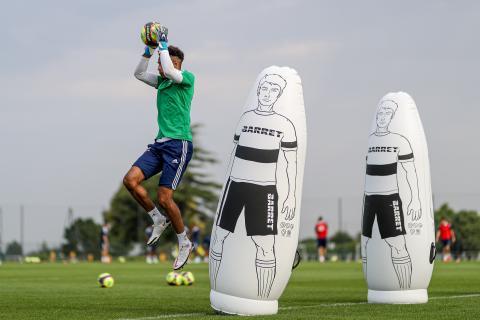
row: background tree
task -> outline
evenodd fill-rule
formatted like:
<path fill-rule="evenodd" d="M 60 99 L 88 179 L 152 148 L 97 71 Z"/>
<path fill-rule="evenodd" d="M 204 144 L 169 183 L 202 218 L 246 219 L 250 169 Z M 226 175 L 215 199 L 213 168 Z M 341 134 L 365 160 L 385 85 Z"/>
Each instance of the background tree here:
<path fill-rule="evenodd" d="M 66 243 L 62 246 L 62 250 L 65 255 L 68 255 L 70 251 L 75 251 L 79 257 L 85 257 L 89 254 L 93 254 L 97 259 L 100 255 L 100 245 L 101 225 L 97 224 L 92 218 L 84 219 L 78 218 L 68 227 L 64 230 L 64 236 Z"/>
<path fill-rule="evenodd" d="M 194 150 L 192 158 L 179 186 L 174 194 L 174 199 L 179 207 L 187 226 L 194 224 L 198 225 L 204 232 L 209 232 L 208 228 L 216 210 L 218 195 L 221 185 L 212 180 L 206 170 L 208 166 L 216 164 L 218 161 L 211 152 L 201 147 L 197 140 L 199 125 L 192 125 Z M 112 198 L 109 211 L 104 212 L 104 217 L 112 226 L 110 233 L 111 250 L 113 254 L 125 254 L 130 251 L 135 243 L 146 243 L 144 228 L 152 223 L 151 219 L 134 199 L 122 184 Z M 158 207 L 157 198 L 157 192 L 159 176 L 157 175 L 142 183 L 151 198 Z M 162 238 L 163 243 L 167 241 L 172 242 L 177 240 L 173 228 L 167 228 Z"/>
<path fill-rule="evenodd" d="M 23 253 L 22 247 L 20 243 L 16 241 L 11 241 L 13 242 L 8 243 L 6 247 L 6 255 L 22 255 Z"/>
<path fill-rule="evenodd" d="M 27 254 L 30 256 L 37 256 L 43 261 L 44 261 L 48 260 L 49 256 L 51 250 L 56 250 L 54 249 L 49 247 L 45 240 L 41 244 L 39 249 L 35 250 L 32 251 Z"/>
<path fill-rule="evenodd" d="M 330 253 L 336 253 L 340 259 L 344 260 L 349 259 L 353 259 L 355 256 L 356 243 L 355 239 L 346 232 L 342 231 L 338 231 L 329 239 L 334 245 L 333 251 L 332 249 Z"/>

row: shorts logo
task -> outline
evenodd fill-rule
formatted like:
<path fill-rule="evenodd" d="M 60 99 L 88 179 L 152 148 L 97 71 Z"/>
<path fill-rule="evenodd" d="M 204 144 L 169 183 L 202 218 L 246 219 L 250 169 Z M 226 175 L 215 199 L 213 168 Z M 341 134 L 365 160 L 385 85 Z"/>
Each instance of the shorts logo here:
<path fill-rule="evenodd" d="M 179 163 L 177 159 L 173 159 L 171 163 L 176 164 L 178 164 Z"/>
<path fill-rule="evenodd" d="M 267 228 L 274 230 L 274 224 L 273 226 L 274 220 L 274 213 L 275 205 L 274 207 L 275 195 L 272 193 L 268 193 L 267 196 Z"/>
<path fill-rule="evenodd" d="M 397 230 L 402 231 L 402 226 L 400 214 L 399 204 L 398 200 L 394 200 L 396 201 L 392 201 L 392 204 L 394 213 L 395 225 Z"/>

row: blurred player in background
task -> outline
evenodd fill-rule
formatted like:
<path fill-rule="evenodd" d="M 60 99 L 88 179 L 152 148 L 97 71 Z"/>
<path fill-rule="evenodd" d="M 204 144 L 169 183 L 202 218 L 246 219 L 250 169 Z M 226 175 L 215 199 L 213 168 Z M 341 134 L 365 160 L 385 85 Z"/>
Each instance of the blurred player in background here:
<path fill-rule="evenodd" d="M 172 269 L 181 269 L 186 262 L 194 246 L 188 238 L 179 208 L 173 199 L 173 195 L 179 184 L 193 153 L 192 136 L 190 125 L 190 112 L 194 91 L 194 74 L 182 69 L 184 54 L 178 47 L 168 46 L 167 34 L 168 30 L 162 26 L 158 34 L 159 44 L 158 74 L 147 73 L 148 63 L 156 48 L 147 46 L 134 74 L 137 79 L 156 89 L 157 93 L 157 119 L 159 130 L 154 142 L 148 145 L 147 149 L 132 166 L 125 176 L 123 181 L 125 186 L 137 202 L 143 207 L 153 220 L 153 228 L 152 235 L 146 244 L 151 245 L 156 243 L 165 229 L 171 224 L 177 234 L 179 250 Z M 149 197 L 147 191 L 140 183 L 161 172 L 157 193 L 158 203 L 166 215 L 162 214 Z"/>
<path fill-rule="evenodd" d="M 200 232 L 200 228 L 198 225 L 194 224 L 191 227 L 191 240 L 194 245 L 194 247 L 198 247 L 199 246 Z"/>
<path fill-rule="evenodd" d="M 101 246 L 101 262 L 104 263 L 109 263 L 111 262 L 111 258 L 109 254 L 109 249 L 110 245 L 109 240 L 109 236 L 108 238 L 110 228 L 108 223 L 105 223 L 102 225 L 100 238 Z"/>
<path fill-rule="evenodd" d="M 323 263 L 325 260 L 327 252 L 327 242 L 328 226 L 326 222 L 324 221 L 322 216 L 320 216 L 315 226 L 315 230 L 317 238 L 317 242 L 318 252 L 319 262 Z"/>
<path fill-rule="evenodd" d="M 154 245 L 151 245 L 147 244 L 146 247 L 146 263 L 149 264 L 157 264 L 158 262 L 158 258 L 156 254 L 156 249 Z M 146 241 L 151 238 L 153 231 L 153 226 L 147 226 L 145 230 Z"/>
<path fill-rule="evenodd" d="M 440 241 L 442 245 L 442 259 L 444 262 L 448 262 L 452 260 L 451 253 L 451 245 L 456 241 L 455 234 L 453 230 L 451 225 L 445 217 L 441 217 L 440 224 L 436 236 L 436 241 L 438 242 Z"/>

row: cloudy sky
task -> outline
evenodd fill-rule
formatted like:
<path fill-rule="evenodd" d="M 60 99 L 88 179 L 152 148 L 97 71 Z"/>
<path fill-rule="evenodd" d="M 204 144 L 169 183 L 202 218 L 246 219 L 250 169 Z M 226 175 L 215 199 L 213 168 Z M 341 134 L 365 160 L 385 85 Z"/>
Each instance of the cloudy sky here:
<path fill-rule="evenodd" d="M 437 202 L 449 201 L 456 208 L 480 209 L 478 128 L 480 92 L 478 86 L 480 47 L 477 40 L 480 27 L 480 4 L 476 1 L 249 1 L 77 1 L 19 1 L 3 4 L 0 14 L 0 36 L 2 40 L 0 84 L 0 203 L 3 213 L 3 243 L 19 238 L 19 205 L 24 204 L 26 218 L 25 241 L 31 244 L 44 240 L 53 243 L 60 243 L 67 208 L 72 205 L 76 216 L 91 216 L 100 221 L 100 211 L 106 207 L 130 165 L 152 140 L 156 132 L 155 91 L 135 79 L 132 74 L 144 48 L 138 35 L 144 23 L 155 19 L 170 28 L 170 43 L 181 47 L 187 55 L 183 66 L 196 75 L 196 92 L 192 107 L 192 122 L 203 123 L 200 144 L 215 153 L 222 162 L 210 171 L 218 181 L 222 182 L 231 145 L 231 137 L 247 95 L 258 73 L 265 67 L 273 64 L 294 67 L 302 77 L 307 118 L 309 144 L 306 162 L 302 208 L 303 222 L 307 226 L 321 213 L 337 228 L 337 197 L 343 197 L 343 227 L 352 233 L 359 230 L 361 195 L 363 190 L 365 149 L 371 119 L 377 102 L 386 92 L 402 90 L 411 94 L 417 103 L 429 143 L 433 188 Z"/>

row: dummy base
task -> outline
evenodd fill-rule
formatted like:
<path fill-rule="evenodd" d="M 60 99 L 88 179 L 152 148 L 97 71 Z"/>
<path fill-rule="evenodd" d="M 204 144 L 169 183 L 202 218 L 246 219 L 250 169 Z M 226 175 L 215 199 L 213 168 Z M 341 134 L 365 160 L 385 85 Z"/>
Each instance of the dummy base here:
<path fill-rule="evenodd" d="M 245 315 L 268 315 L 277 314 L 278 310 L 278 300 L 257 300 L 238 297 L 226 294 L 211 290 L 210 297 L 211 307 L 215 310 L 220 313 L 228 314 Z"/>
<path fill-rule="evenodd" d="M 428 303 L 428 294 L 426 289 L 407 290 L 397 291 L 382 291 L 372 290 L 368 289 L 368 303 L 391 304 L 413 304 Z"/>

